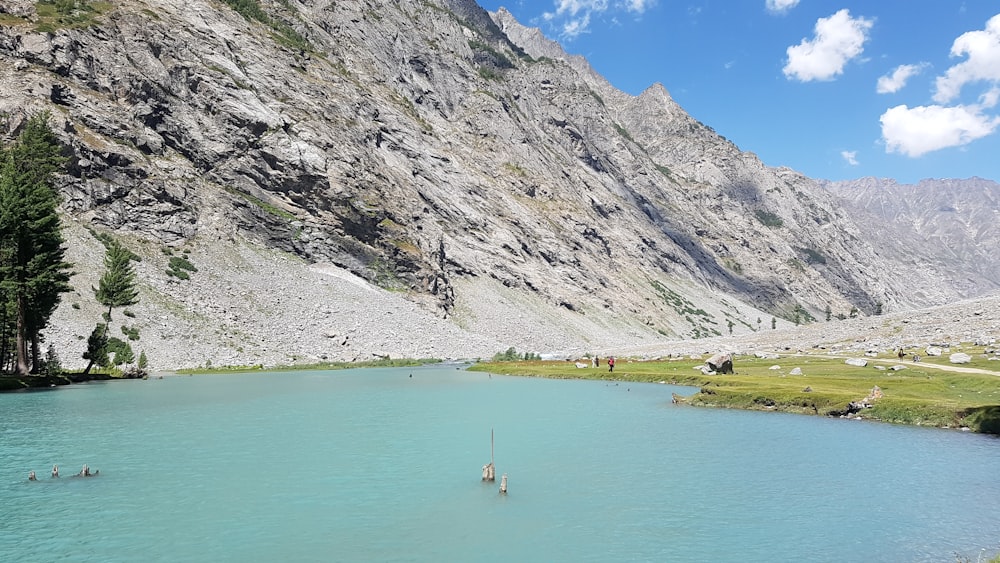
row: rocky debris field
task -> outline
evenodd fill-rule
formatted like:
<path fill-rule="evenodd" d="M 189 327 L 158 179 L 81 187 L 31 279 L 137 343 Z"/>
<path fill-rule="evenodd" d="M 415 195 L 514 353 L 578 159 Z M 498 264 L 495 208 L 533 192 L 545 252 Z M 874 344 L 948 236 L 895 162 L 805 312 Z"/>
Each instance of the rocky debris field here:
<path fill-rule="evenodd" d="M 145 350 L 153 371 L 215 366 L 269 366 L 336 361 L 352 362 L 388 358 L 484 359 L 510 348 L 554 358 L 578 358 L 590 354 L 651 358 L 670 355 L 708 354 L 723 351 L 741 354 L 822 347 L 846 352 L 994 340 L 1000 337 L 1000 296 L 923 310 L 781 328 L 739 333 L 743 326 L 737 326 L 735 336 L 682 341 L 651 337 L 623 317 L 578 314 L 486 281 L 471 281 L 458 286 L 457 307 L 447 319 L 408 299 L 406 293 L 385 291 L 342 269 L 328 264 L 310 264 L 286 253 L 269 249 L 220 230 L 214 238 L 203 237 L 177 249 L 136 239 L 123 241 L 143 259 L 135 264 L 141 302 L 113 313 L 112 335 L 125 339 L 121 326 L 139 330 L 139 339 L 131 342 L 136 355 Z M 82 369 L 86 339 L 104 312 L 92 294 L 103 268 L 104 246 L 79 222 L 66 220 L 67 259 L 74 264 L 73 293 L 66 294 L 46 334 L 46 344 L 53 343 L 64 368 Z M 182 258 L 195 268 L 184 280 L 168 273 L 171 258 Z"/>
<path fill-rule="evenodd" d="M 825 322 L 821 321 L 795 327 L 746 333 L 730 337 L 672 342 L 664 345 L 623 347 L 618 354 L 648 357 L 673 354 L 702 354 L 722 351 L 743 354 L 821 349 L 829 351 L 860 354 L 869 350 L 887 351 L 901 347 L 912 353 L 931 345 L 954 347 L 961 343 L 976 343 L 990 345 L 1000 341 L 1000 295 L 996 294 L 982 298 L 960 301 L 946 305 L 924 309 L 889 313 L 884 315 Z"/>

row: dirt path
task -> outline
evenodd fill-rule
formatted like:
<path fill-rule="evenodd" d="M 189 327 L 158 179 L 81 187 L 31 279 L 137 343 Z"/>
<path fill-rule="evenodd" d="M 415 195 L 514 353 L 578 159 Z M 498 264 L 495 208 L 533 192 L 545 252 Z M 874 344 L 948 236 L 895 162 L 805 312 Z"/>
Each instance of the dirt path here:
<path fill-rule="evenodd" d="M 869 361 L 887 365 L 898 365 L 909 366 L 909 365 L 960 373 L 971 373 L 998 376 L 1000 376 L 1000 365 L 997 370 L 989 370 L 980 368 L 968 367 L 964 367 L 956 365 L 943 365 L 924 362 L 910 362 L 872 358 L 862 358 Z M 780 353 L 775 355 L 786 357 L 836 358 L 843 359 L 856 358 L 856 356 L 838 355 L 809 354 L 791 353 L 783 354 Z"/>

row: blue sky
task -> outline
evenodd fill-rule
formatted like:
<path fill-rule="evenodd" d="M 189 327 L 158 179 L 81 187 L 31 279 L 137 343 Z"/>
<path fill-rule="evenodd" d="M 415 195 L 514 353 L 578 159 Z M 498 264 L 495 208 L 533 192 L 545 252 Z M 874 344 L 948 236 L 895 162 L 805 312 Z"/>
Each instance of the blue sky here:
<path fill-rule="evenodd" d="M 768 166 L 788 166 L 811 177 L 836 180 L 875 176 L 912 184 L 924 178 L 966 178 L 976 176 L 1000 182 L 1000 0 L 477 0 L 487 11 L 505 7 L 524 25 L 540 28 L 547 37 L 559 41 L 567 52 L 585 56 L 594 68 L 619 89 L 635 95 L 659 81 L 687 112 L 745 150 L 756 153 Z"/>

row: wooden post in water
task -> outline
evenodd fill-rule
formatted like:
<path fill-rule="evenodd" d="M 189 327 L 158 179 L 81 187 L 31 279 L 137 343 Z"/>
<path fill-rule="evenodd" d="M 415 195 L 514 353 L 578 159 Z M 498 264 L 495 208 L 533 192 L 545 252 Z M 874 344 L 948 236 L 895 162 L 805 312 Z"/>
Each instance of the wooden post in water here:
<path fill-rule="evenodd" d="M 483 466 L 483 473 L 482 480 L 487 481 L 494 482 L 495 480 L 494 449 L 494 441 L 493 430 L 491 427 L 491 460 L 489 464 Z"/>

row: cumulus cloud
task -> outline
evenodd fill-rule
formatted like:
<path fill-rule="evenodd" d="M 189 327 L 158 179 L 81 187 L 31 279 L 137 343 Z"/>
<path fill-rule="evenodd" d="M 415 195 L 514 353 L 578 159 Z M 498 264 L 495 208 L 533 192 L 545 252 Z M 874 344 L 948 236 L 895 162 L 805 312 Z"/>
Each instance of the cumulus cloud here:
<path fill-rule="evenodd" d="M 814 80 L 829 80 L 842 73 L 845 65 L 863 52 L 863 47 L 874 20 L 862 18 L 852 18 L 848 9 L 843 9 L 827 18 L 819 18 L 815 25 L 815 36 L 811 39 L 805 39 L 798 45 L 787 48 L 788 61 L 783 70 L 786 77 L 806 82 Z"/>
<path fill-rule="evenodd" d="M 900 65 L 889 75 L 884 75 L 878 79 L 876 90 L 878 94 L 894 93 L 902 89 L 910 78 L 920 73 L 927 64 L 923 63 L 916 65 Z"/>
<path fill-rule="evenodd" d="M 766 8 L 768 12 L 779 14 L 786 13 L 797 5 L 800 0 L 766 0 Z"/>
<path fill-rule="evenodd" d="M 933 98 L 935 102 L 946 103 L 958 97 L 963 86 L 970 83 L 979 81 L 1000 82 L 1000 14 L 994 16 L 988 21 L 984 30 L 967 32 L 958 37 L 953 43 L 950 54 L 954 57 L 968 56 L 966 60 L 949 68 L 944 75 L 936 78 L 936 91 Z"/>
<path fill-rule="evenodd" d="M 900 105 L 889 109 L 880 117 L 883 138 L 886 144 L 886 153 L 896 152 L 912 157 L 919 157 L 929 152 L 951 147 L 963 146 L 975 140 L 991 134 L 1000 126 L 1000 117 L 983 114 L 984 105 L 975 105 L 947 107 L 938 105 L 911 107 Z"/>
<path fill-rule="evenodd" d="M 857 154 L 857 151 L 849 151 L 845 150 L 841 151 L 841 155 L 844 160 L 848 164 L 852 166 L 857 166 L 859 163 L 856 158 Z"/>
<path fill-rule="evenodd" d="M 612 21 L 618 21 L 613 17 L 614 12 L 624 11 L 630 13 L 640 15 L 656 5 L 656 0 L 592 0 L 554 0 L 555 11 L 542 13 L 543 19 L 559 29 L 559 35 L 563 38 L 571 40 L 585 33 L 589 33 L 591 21 L 593 16 L 612 12 Z"/>

